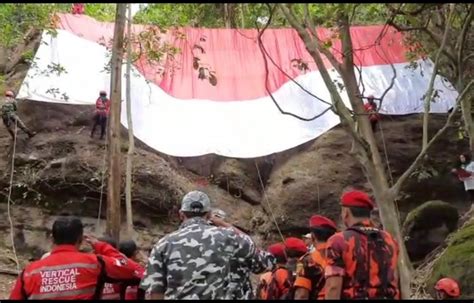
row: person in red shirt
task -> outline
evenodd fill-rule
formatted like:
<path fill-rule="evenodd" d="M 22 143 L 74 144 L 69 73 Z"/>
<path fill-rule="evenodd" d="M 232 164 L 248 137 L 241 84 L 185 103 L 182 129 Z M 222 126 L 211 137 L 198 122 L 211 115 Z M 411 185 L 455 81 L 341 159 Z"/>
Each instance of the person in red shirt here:
<path fill-rule="evenodd" d="M 139 280 L 140 278 L 135 269 L 125 257 L 107 243 L 99 241 L 91 237 L 83 236 L 83 225 L 80 219 L 72 216 L 58 218 L 54 223 L 52 230 L 54 245 L 50 255 L 40 260 L 33 262 L 26 266 L 18 278 L 10 295 L 11 300 L 90 300 L 99 299 L 102 293 L 102 289 L 105 282 L 121 281 L 125 282 Z M 84 238 L 96 251 L 104 255 L 85 253 L 78 251 Z"/>
<path fill-rule="evenodd" d="M 107 97 L 107 93 L 105 91 L 101 91 L 99 97 L 96 101 L 96 110 L 94 118 L 94 122 L 93 127 L 91 133 L 91 138 L 95 137 L 94 136 L 95 130 L 98 125 L 100 125 L 101 129 L 101 134 L 100 139 L 102 140 L 104 137 L 106 129 L 108 114 L 109 116 L 110 106 L 110 101 Z"/>
<path fill-rule="evenodd" d="M 127 240 L 129 241 L 124 241 L 120 243 L 119 247 L 119 251 L 134 262 L 137 271 L 141 278 L 143 278 L 145 272 L 145 268 L 140 263 L 146 262 L 136 244 L 134 240 Z M 125 300 L 136 300 L 141 298 L 145 295 L 139 292 L 142 291 L 138 288 L 138 284 L 134 285 L 130 285 L 122 284 L 121 291 L 121 298 L 125 298 Z"/>
<path fill-rule="evenodd" d="M 377 128 L 378 121 L 380 120 L 380 116 L 377 112 L 377 105 L 374 100 L 376 99 L 373 95 L 369 95 L 367 98 L 368 101 L 364 106 L 366 112 L 369 113 L 369 120 L 371 124 L 373 132 L 375 133 Z"/>
<path fill-rule="evenodd" d="M 341 200 L 342 212 L 342 219 L 347 229 L 332 236 L 327 242 L 327 264 L 325 270 L 325 296 L 325 300 L 374 299 L 400 299 L 399 277 L 397 263 L 399 252 L 398 244 L 390 234 L 375 227 L 370 220 L 371 210 L 375 207 L 372 201 L 366 193 L 359 191 L 351 191 L 342 195 Z"/>
<path fill-rule="evenodd" d="M 324 286 L 325 282 L 324 277 L 324 271 L 327 263 L 326 256 L 327 241 L 337 230 L 336 224 L 330 219 L 326 217 L 318 215 L 313 215 L 309 221 L 309 225 L 311 232 L 312 243 L 315 249 L 313 251 L 306 254 L 299 260 L 299 265 L 296 267 L 300 268 L 294 284 L 295 290 L 295 299 L 300 300 L 317 300 L 315 299 L 323 300 L 325 295 L 324 290 Z"/>

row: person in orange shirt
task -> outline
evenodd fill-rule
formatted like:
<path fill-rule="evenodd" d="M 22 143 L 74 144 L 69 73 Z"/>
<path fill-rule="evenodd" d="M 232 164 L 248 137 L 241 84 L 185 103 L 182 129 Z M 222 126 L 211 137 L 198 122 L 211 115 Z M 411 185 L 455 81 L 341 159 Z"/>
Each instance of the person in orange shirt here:
<path fill-rule="evenodd" d="M 285 251 L 285 247 L 283 243 L 278 243 L 270 245 L 266 250 L 275 257 L 276 261 L 276 266 L 274 270 L 265 273 L 260 275 L 259 282 L 257 288 L 257 299 L 262 300 L 270 300 L 273 298 L 278 298 L 282 295 L 284 287 L 284 281 L 286 277 L 282 277 L 287 275 L 287 268 L 286 270 L 287 259 Z M 270 291 L 270 285 L 276 289 Z M 275 280 L 275 284 L 272 285 L 273 280 Z"/>
<path fill-rule="evenodd" d="M 376 228 L 370 220 L 371 212 L 374 207 L 374 203 L 366 193 L 357 190 L 344 193 L 341 198 L 342 214 L 342 219 L 347 229 L 330 237 L 327 244 L 327 264 L 325 270 L 325 299 L 329 300 L 368 299 L 400 299 L 399 278 L 397 264 L 399 252 L 398 244 L 388 232 Z"/>
<path fill-rule="evenodd" d="M 460 297 L 461 293 L 460 288 L 458 282 L 451 278 L 441 278 L 436 284 L 434 288 L 435 288 L 436 292 L 436 299 L 439 300 L 448 300 L 457 299 Z"/>
<path fill-rule="evenodd" d="M 267 249 L 277 260 L 278 264 L 273 271 L 262 275 L 260 281 L 257 293 L 259 299 L 266 300 L 292 300 L 294 297 L 294 290 L 293 286 L 296 275 L 297 260 L 307 253 L 307 247 L 304 241 L 298 238 L 290 237 L 283 243 L 274 244 Z"/>
<path fill-rule="evenodd" d="M 306 254 L 299 260 L 297 275 L 294 285 L 295 291 L 295 300 L 324 299 L 324 271 L 326 264 L 326 242 L 337 230 L 336 224 L 331 220 L 323 216 L 315 215 L 309 219 L 309 226 L 311 230 L 311 235 L 314 251 Z"/>

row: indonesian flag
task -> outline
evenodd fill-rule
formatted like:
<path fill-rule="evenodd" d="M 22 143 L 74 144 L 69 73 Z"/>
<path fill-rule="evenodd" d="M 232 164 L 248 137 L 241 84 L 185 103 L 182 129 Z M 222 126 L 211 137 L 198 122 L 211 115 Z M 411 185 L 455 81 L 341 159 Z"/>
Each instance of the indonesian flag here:
<path fill-rule="evenodd" d="M 144 51 L 133 64 L 131 84 L 132 112 L 135 136 L 142 141 L 160 152 L 179 157 L 196 156 L 212 153 L 230 157 L 253 158 L 286 150 L 314 139 L 340 123 L 338 116 L 328 109 L 329 105 L 321 100 L 331 102 L 331 98 L 318 70 L 300 38 L 293 29 L 267 29 L 262 36 L 262 44 L 268 55 L 264 56 L 257 40 L 257 30 L 188 28 L 170 29 L 165 32 L 148 26 L 133 25 L 133 35 L 147 37 L 149 43 L 160 43 L 169 50 L 176 48 L 177 53 L 168 52 L 159 64 L 148 59 Z M 100 90 L 110 91 L 110 75 L 105 68 L 110 59 L 108 48 L 113 35 L 113 24 L 99 22 L 85 15 L 59 15 L 57 36 L 44 33 L 32 66 L 19 92 L 19 97 L 37 101 L 76 104 L 94 104 Z M 396 79 L 393 87 L 387 94 L 380 108 L 380 114 L 403 115 L 423 112 L 423 97 L 428 87 L 433 64 L 430 60 L 419 59 L 409 66 L 402 34 L 384 26 L 362 26 L 351 28 L 357 77 L 364 96 L 371 94 L 379 98 L 390 84 L 393 75 L 392 64 L 396 72 Z M 458 94 L 448 81 L 438 76 L 435 82 L 437 96 L 431 106 L 431 113 L 446 113 L 453 105 Z M 319 39 L 331 44 L 331 52 L 340 59 L 341 44 L 329 29 L 318 29 Z M 340 88 L 345 102 L 349 105 L 340 77 L 326 60 L 331 77 Z M 323 114 L 313 121 L 303 121 L 281 113 L 276 104 L 284 111 L 308 118 Z M 126 105 L 123 101 L 121 122 L 127 128 Z M 132 45 L 136 54 L 145 47 L 136 42 Z M 122 96 L 125 101 L 125 77 Z M 268 75 L 265 67 L 267 61 Z"/>

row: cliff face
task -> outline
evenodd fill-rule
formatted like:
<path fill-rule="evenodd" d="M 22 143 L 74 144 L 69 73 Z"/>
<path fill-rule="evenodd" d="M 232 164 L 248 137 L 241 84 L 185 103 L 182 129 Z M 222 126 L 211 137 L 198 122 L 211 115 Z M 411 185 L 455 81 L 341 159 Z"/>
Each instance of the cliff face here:
<path fill-rule="evenodd" d="M 339 126 L 319 138 L 287 151 L 258 159 L 231 159 L 213 155 L 189 158 L 176 158 L 158 153 L 139 142 L 134 157 L 134 175 L 133 196 L 134 218 L 138 241 L 148 248 L 158 238 L 178 226 L 177 211 L 181 197 L 188 191 L 198 188 L 208 192 L 215 205 L 228 213 L 231 222 L 252 234 L 259 243 L 266 244 L 270 241 L 279 240 L 273 216 L 284 234 L 299 236 L 307 231 L 308 218 L 317 212 L 339 221 L 339 196 L 345 187 L 354 187 L 371 191 L 360 166 L 350 154 L 350 138 Z M 55 217 L 65 211 L 81 216 L 87 224 L 88 230 L 93 232 L 100 209 L 102 220 L 105 215 L 106 195 L 101 196 L 102 174 L 105 169 L 105 143 L 89 137 L 94 107 L 52 104 L 30 101 L 20 101 L 19 114 L 27 125 L 37 131 L 38 135 L 31 139 L 20 133 L 16 146 L 12 198 L 12 220 L 15 227 L 14 237 L 23 261 L 49 249 L 49 229 Z M 418 173 L 412 176 L 403 189 L 399 203 L 402 221 L 410 210 L 428 200 L 442 200 L 456 207 L 461 215 L 469 206 L 462 185 L 449 173 L 458 155 L 467 148 L 467 142 L 457 140 L 457 129 L 453 127 L 431 150 L 428 159 Z M 392 176 L 396 179 L 409 165 L 419 152 L 421 141 L 421 117 L 417 115 L 400 117 L 384 117 L 381 124 L 383 131 L 378 131 L 376 135 L 383 158 L 387 157 Z M 6 204 L 10 182 L 12 142 L 5 128 L 0 125 L 0 219 L 0 237 L 4 239 L 0 247 L 7 257 L 0 260 L 7 267 L 11 268 L 10 238 Z M 27 65 L 20 63 L 6 77 L 5 86 L 17 90 L 27 70 Z M 432 115 L 429 133 L 434 132 L 444 124 L 445 115 Z M 123 155 L 127 150 L 126 135 L 124 130 Z"/>

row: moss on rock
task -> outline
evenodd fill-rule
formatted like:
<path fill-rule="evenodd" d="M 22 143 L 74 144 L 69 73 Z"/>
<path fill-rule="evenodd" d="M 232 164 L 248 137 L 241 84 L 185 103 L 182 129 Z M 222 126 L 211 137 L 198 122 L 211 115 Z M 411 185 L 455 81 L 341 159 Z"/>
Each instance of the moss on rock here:
<path fill-rule="evenodd" d="M 414 232 L 422 230 L 430 230 L 441 226 L 444 224 L 447 226 L 448 230 L 452 232 L 456 229 L 459 217 L 457 209 L 450 204 L 439 200 L 432 201 L 429 201 L 424 203 L 410 212 L 407 216 L 403 225 L 403 232 L 405 235 L 409 235 Z"/>
<path fill-rule="evenodd" d="M 455 233 L 453 235 L 444 254 L 434 263 L 432 274 L 427 283 L 428 287 L 432 291 L 435 284 L 440 278 L 449 277 L 456 279 L 460 284 L 463 299 L 474 298 L 474 219 L 469 224 Z"/>

